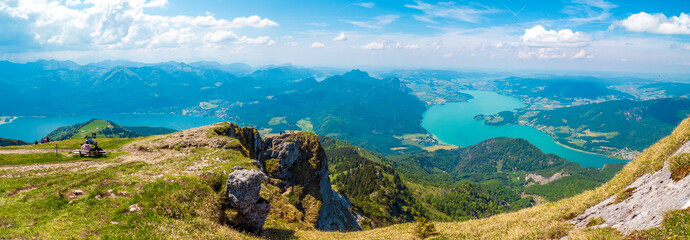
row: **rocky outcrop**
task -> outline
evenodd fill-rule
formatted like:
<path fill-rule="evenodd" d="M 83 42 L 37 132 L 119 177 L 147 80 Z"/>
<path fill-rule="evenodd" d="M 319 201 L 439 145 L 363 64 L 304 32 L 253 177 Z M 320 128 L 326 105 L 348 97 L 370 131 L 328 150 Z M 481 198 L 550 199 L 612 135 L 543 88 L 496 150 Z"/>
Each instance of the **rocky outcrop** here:
<path fill-rule="evenodd" d="M 258 159 L 261 151 L 263 149 L 262 144 L 262 140 L 259 132 L 255 128 L 249 127 L 240 127 L 234 123 L 223 122 L 225 123 L 216 124 L 216 127 L 210 130 L 217 135 L 221 136 L 225 136 L 237 139 L 245 150 L 245 155 L 253 159 Z"/>
<path fill-rule="evenodd" d="M 652 174 L 648 173 L 643 175 L 631 184 L 622 192 L 607 199 L 588 209 L 582 214 L 571 220 L 570 222 L 580 227 L 585 227 L 593 224 L 589 223 L 594 219 L 599 219 L 600 224 L 594 227 L 610 227 L 615 228 L 626 234 L 636 230 L 641 230 L 648 229 L 660 226 L 667 211 L 681 209 L 685 209 L 690 207 L 690 177 L 686 177 L 676 182 L 671 178 L 671 172 L 667 161 L 662 169 Z M 690 153 L 690 141 L 679 149 L 674 155 L 685 153 Z"/>
<path fill-rule="evenodd" d="M 254 170 L 244 170 L 239 168 L 228 175 L 227 182 L 224 195 L 227 197 L 227 205 L 232 209 L 236 210 L 237 214 L 230 220 L 231 224 L 250 232 L 257 233 L 262 229 L 270 209 L 270 203 L 260 197 L 261 185 L 266 180 L 266 175 L 260 171 Z"/>
<path fill-rule="evenodd" d="M 297 132 L 266 138 L 263 142 L 263 150 L 260 160 L 264 166 L 267 174 L 270 178 L 271 183 L 277 186 L 291 198 L 296 199 L 294 203 L 296 207 L 305 213 L 305 220 L 320 230 L 335 231 L 349 231 L 361 229 L 350 209 L 350 203 L 346 198 L 334 191 L 331 187 L 328 171 L 326 155 L 316 135 L 312 133 L 302 132 Z"/>
<path fill-rule="evenodd" d="M 558 172 L 550 177 L 546 177 L 536 174 L 532 173 L 526 174 L 525 180 L 527 181 L 532 180 L 537 183 L 541 185 L 547 184 L 559 179 L 563 177 L 570 176 L 570 174 L 566 172 Z"/>

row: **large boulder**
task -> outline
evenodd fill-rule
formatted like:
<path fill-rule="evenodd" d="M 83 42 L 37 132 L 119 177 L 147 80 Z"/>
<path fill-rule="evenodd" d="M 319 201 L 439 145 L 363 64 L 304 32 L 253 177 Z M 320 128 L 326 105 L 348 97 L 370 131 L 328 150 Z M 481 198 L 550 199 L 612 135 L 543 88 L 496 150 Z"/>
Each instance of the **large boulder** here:
<path fill-rule="evenodd" d="M 265 174 L 256 170 L 246 170 L 239 168 L 229 174 L 225 190 L 225 194 L 227 197 L 227 205 L 231 208 L 237 211 L 237 215 L 234 217 L 233 224 L 240 228 L 255 233 L 260 232 L 263 227 L 266 218 L 270 210 L 270 204 L 265 200 L 260 198 L 261 185 L 267 178 Z"/>

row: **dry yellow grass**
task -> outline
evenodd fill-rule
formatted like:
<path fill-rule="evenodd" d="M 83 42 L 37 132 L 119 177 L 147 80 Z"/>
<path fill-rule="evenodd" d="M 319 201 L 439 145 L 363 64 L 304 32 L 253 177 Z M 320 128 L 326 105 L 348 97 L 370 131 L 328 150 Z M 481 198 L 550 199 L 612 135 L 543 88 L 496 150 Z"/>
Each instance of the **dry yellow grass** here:
<path fill-rule="evenodd" d="M 650 173 L 661 169 L 665 160 L 669 157 L 684 143 L 690 140 L 690 119 L 685 119 L 671 134 L 646 150 L 635 160 L 627 164 L 623 170 L 610 181 L 598 188 L 567 199 L 534 207 L 516 212 L 497 215 L 489 218 L 460 222 L 436 222 L 436 228 L 441 236 L 452 239 L 557 239 L 567 235 L 572 239 L 617 239 L 624 238 L 614 229 L 579 229 L 566 221 L 582 213 L 588 208 L 624 190 L 626 186 L 645 173 Z M 347 233 L 308 231 L 296 231 L 295 236 L 307 239 L 414 239 L 413 231 L 415 223 L 407 223 L 367 231 Z"/>

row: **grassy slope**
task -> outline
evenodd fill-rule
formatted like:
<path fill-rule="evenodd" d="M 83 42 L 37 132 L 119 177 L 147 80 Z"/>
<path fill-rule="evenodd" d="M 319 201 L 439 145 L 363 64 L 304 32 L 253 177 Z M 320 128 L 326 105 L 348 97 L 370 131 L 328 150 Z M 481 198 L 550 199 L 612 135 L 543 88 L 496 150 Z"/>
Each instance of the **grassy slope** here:
<path fill-rule="evenodd" d="M 0 179 L 0 238 L 28 237 L 33 238 L 144 238 L 245 239 L 255 238 L 219 224 L 218 218 L 226 214 L 218 211 L 224 178 L 234 165 L 242 165 L 246 168 L 254 168 L 249 159 L 242 156 L 237 151 L 202 148 L 196 148 L 184 154 L 158 160 L 154 163 L 135 161 L 105 167 L 72 172 L 68 171 Z M 461 222 L 435 223 L 441 237 L 452 238 L 495 239 L 524 239 L 559 238 L 568 234 L 574 239 L 619 238 L 618 232 L 610 229 L 578 229 L 565 222 L 589 207 L 621 191 L 630 183 L 643 174 L 655 171 L 661 168 L 665 159 L 683 143 L 690 140 L 690 119 L 684 121 L 673 133 L 645 151 L 642 156 L 630 163 L 613 179 L 599 188 L 561 201 L 488 218 Z M 320 232 L 301 224 L 299 219 L 289 220 L 297 213 L 284 197 L 269 185 L 264 185 L 261 195 L 273 204 L 263 235 L 270 238 L 285 239 L 296 237 L 308 239 L 413 239 L 414 223 L 402 224 L 367 231 L 346 233 L 336 232 Z M 678 233 L 689 216 L 681 212 L 673 215 L 665 229 L 651 231 L 649 236 L 662 237 Z M 74 199 L 69 198 L 71 192 L 76 189 L 84 190 L 84 196 Z M 141 212 L 129 213 L 128 208 L 133 204 L 139 204 Z M 96 199 L 96 195 L 105 196 L 111 188 L 116 195 Z M 208 174 L 188 174 L 190 168 Z M 673 224 L 683 225 L 676 228 Z"/>
<path fill-rule="evenodd" d="M 526 209 L 517 212 L 498 215 L 489 218 L 460 222 L 436 222 L 436 227 L 441 236 L 452 238 L 497 239 L 534 239 L 559 238 L 568 234 L 573 239 L 583 239 L 622 238 L 616 230 L 606 228 L 600 229 L 580 229 L 568 224 L 567 220 L 572 218 L 583 212 L 588 208 L 623 190 L 626 186 L 645 173 L 650 173 L 661 169 L 664 161 L 684 143 L 690 140 L 690 119 L 686 119 L 668 136 L 644 151 L 637 159 L 627 164 L 622 171 L 610 181 L 596 189 L 588 191 L 574 197 L 555 202 Z M 296 236 L 312 239 L 387 239 L 394 235 L 398 239 L 413 239 L 414 223 L 407 223 L 362 232 L 346 233 L 334 233 L 310 231 L 298 231 Z M 676 218 L 676 223 L 678 218 L 688 218 L 686 214 Z M 667 236 L 662 233 L 653 236 Z M 685 237 L 689 237 L 687 232 Z"/>

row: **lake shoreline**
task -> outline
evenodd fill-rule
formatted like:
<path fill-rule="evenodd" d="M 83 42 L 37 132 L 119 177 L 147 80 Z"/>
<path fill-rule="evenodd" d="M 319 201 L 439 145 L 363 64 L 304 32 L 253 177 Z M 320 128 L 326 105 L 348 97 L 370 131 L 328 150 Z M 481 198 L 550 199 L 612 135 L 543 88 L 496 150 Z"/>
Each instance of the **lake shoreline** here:
<path fill-rule="evenodd" d="M 589 152 L 564 145 L 549 135 L 532 126 L 518 125 L 511 124 L 499 126 L 486 125 L 481 121 L 474 120 L 475 116 L 479 114 L 489 115 L 504 111 L 513 111 L 527 106 L 517 98 L 488 91 L 461 91 L 473 96 L 472 100 L 466 102 L 454 103 L 433 106 L 426 111 L 423 116 L 422 125 L 438 142 L 461 147 L 465 147 L 477 144 L 488 139 L 499 137 L 520 138 L 525 139 L 545 153 L 553 153 L 569 161 L 577 163 L 584 167 L 595 167 L 599 168 L 608 163 L 629 162 L 624 160 L 610 158 L 604 155 Z"/>

